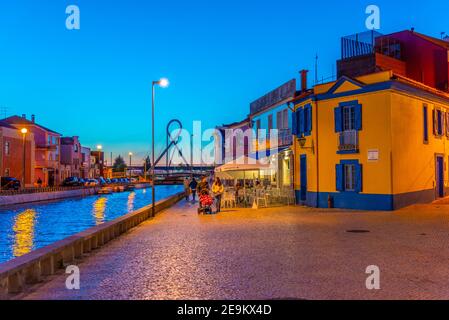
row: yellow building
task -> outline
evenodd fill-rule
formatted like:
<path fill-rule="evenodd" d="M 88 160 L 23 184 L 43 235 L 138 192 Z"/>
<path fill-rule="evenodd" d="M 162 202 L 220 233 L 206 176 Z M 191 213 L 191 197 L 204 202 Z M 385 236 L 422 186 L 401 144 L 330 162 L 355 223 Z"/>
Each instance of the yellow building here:
<path fill-rule="evenodd" d="M 449 95 L 443 92 L 394 74 L 390 71 L 385 71 L 355 78 L 342 77 L 334 82 L 315 86 L 312 95 L 296 100 L 293 118 L 293 132 L 295 136 L 293 147 L 295 166 L 294 184 L 298 202 L 313 207 L 330 207 L 369 210 L 392 210 L 416 203 L 426 203 L 445 196 L 449 189 L 447 164 L 449 160 Z"/>

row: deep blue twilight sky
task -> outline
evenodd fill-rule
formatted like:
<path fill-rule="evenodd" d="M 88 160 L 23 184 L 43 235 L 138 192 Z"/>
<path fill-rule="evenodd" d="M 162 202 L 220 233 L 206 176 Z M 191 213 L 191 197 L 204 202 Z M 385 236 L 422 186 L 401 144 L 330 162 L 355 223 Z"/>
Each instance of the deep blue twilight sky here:
<path fill-rule="evenodd" d="M 157 91 L 157 139 L 160 144 L 165 142 L 164 125 L 173 117 L 180 118 L 189 129 L 193 120 L 203 120 L 203 128 L 240 120 L 248 114 L 250 102 L 293 77 L 297 77 L 299 69 L 308 68 L 313 78 L 315 52 L 319 54 L 319 76 L 330 77 L 340 50 L 339 43 L 341 36 L 365 30 L 365 8 L 370 4 L 377 4 L 381 10 L 381 32 L 386 33 L 415 27 L 417 31 L 438 37 L 441 31 L 449 32 L 448 14 L 449 0 L 352 1 L 252 0 L 201 1 L 89 0 L 16 0 L 0 2 L 0 107 L 8 107 L 8 114 L 36 114 L 38 122 L 65 135 L 79 135 L 83 145 L 92 147 L 99 143 L 105 146 L 105 151 L 126 154 L 131 150 L 141 158 L 149 151 L 151 139 L 150 112 L 151 103 L 150 82 L 163 76 L 170 78 L 171 87 Z M 65 8 L 71 4 L 79 5 L 81 12 L 81 31 L 70 31 L 65 28 Z"/>

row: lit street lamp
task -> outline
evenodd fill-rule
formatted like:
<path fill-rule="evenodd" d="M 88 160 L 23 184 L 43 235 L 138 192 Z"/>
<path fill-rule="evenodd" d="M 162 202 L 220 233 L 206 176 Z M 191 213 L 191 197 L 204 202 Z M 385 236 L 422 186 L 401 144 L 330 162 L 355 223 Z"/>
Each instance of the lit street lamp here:
<path fill-rule="evenodd" d="M 101 152 L 103 148 L 103 146 L 101 145 L 97 145 L 98 157 L 98 164 L 99 174 L 99 178 L 101 175 Z"/>
<path fill-rule="evenodd" d="M 157 85 L 163 88 L 164 88 L 168 87 L 169 83 L 168 79 L 164 78 L 161 79 L 157 81 L 152 81 L 152 157 L 151 176 L 152 182 L 151 180 L 152 192 L 152 215 L 154 218 L 155 214 L 155 126 L 154 128 L 155 120 L 155 86 Z"/>
<path fill-rule="evenodd" d="M 26 135 L 28 132 L 29 131 L 25 128 L 23 128 L 22 127 L 21 132 L 23 136 L 23 161 L 22 184 L 22 188 L 25 188 L 26 166 Z"/>
<path fill-rule="evenodd" d="M 129 168 L 130 166 L 129 175 L 130 179 L 132 176 L 132 171 L 131 173 L 132 167 L 131 169 L 132 165 L 132 159 L 133 153 L 131 152 L 129 152 Z"/>

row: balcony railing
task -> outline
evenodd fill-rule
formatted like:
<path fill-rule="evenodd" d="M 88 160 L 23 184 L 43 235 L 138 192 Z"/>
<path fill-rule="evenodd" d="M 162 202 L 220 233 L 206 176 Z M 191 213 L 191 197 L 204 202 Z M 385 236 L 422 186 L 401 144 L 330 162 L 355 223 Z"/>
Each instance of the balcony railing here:
<path fill-rule="evenodd" d="M 57 149 L 58 145 L 54 144 L 37 144 L 36 147 L 36 149 L 43 150 L 52 150 L 52 151 Z"/>
<path fill-rule="evenodd" d="M 284 146 L 291 145 L 293 142 L 293 138 L 291 129 L 280 129 L 278 132 L 278 145 L 280 146 Z"/>
<path fill-rule="evenodd" d="M 57 160 L 36 160 L 35 166 L 38 168 L 58 168 L 59 166 L 59 161 Z"/>
<path fill-rule="evenodd" d="M 358 131 L 354 130 L 349 130 L 351 131 L 344 131 L 339 134 L 338 139 L 338 150 L 341 152 L 349 152 L 354 151 L 354 152 L 358 151 L 359 147 Z"/>
<path fill-rule="evenodd" d="M 261 137 L 260 141 L 256 138 L 252 139 L 252 150 L 262 151 L 265 150 L 292 145 L 293 141 L 293 137 L 291 129 L 279 129 L 276 131 L 272 131 L 271 134 L 267 133 L 267 136 Z M 276 139 L 273 132 L 277 132 L 277 145 L 271 145 L 271 139 Z"/>

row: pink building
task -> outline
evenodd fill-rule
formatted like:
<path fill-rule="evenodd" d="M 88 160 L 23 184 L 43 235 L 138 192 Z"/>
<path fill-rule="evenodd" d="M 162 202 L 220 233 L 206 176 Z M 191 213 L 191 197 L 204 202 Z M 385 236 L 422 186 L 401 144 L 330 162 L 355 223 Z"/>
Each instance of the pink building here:
<path fill-rule="evenodd" d="M 61 137 L 61 158 L 60 162 L 61 164 L 60 173 L 60 177 L 61 181 L 69 177 L 81 177 L 82 153 L 82 149 L 81 145 L 79 141 L 79 137 L 76 136 L 72 137 Z"/>
<path fill-rule="evenodd" d="M 34 114 L 32 115 L 31 120 L 26 119 L 26 115 L 22 115 L 22 117 L 14 116 L 4 119 L 3 121 L 19 129 L 23 128 L 27 128 L 29 132 L 33 134 L 35 146 L 35 166 L 34 173 L 35 184 L 39 179 L 42 183 L 42 186 L 56 186 L 61 183 L 59 171 L 60 169 L 60 134 L 36 123 Z"/>
<path fill-rule="evenodd" d="M 12 177 L 22 181 L 24 176 L 23 163 L 23 154 L 24 149 L 23 140 L 23 135 L 19 129 L 5 122 L 0 120 L 0 177 Z M 33 133 L 27 133 L 25 137 L 26 141 L 25 148 L 25 186 L 28 187 L 33 186 L 35 171 L 35 147 Z"/>
<path fill-rule="evenodd" d="M 81 178 L 85 179 L 92 178 L 93 178 L 93 172 L 91 162 L 91 149 L 87 147 L 81 147 Z"/>

